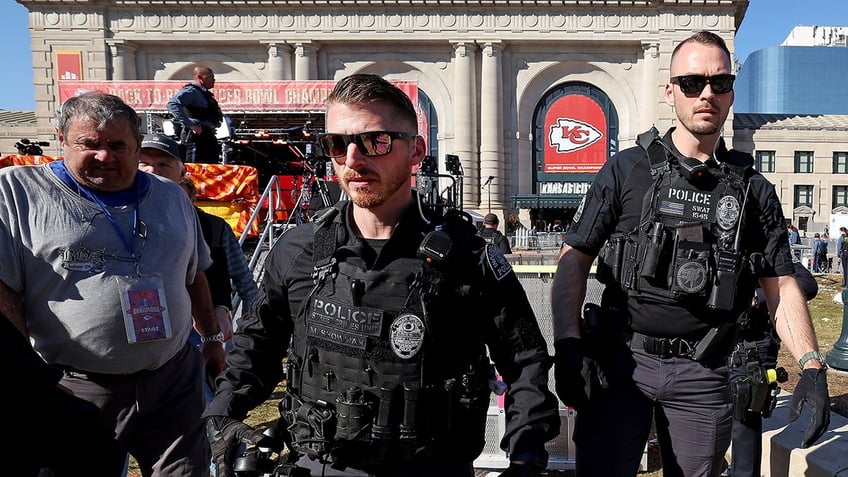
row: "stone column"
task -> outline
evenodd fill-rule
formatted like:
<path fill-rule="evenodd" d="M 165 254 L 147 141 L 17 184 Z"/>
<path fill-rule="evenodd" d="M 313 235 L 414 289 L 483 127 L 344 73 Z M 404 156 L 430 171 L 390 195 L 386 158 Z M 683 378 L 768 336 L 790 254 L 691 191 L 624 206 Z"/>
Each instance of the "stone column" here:
<path fill-rule="evenodd" d="M 659 64 L 659 42 L 643 42 L 642 45 L 644 60 L 642 82 L 643 80 L 643 95 L 644 107 L 641 108 L 639 133 L 647 130 L 658 121 L 659 104 L 663 101 L 663 91 L 661 85 L 666 83 L 660 81 Z"/>
<path fill-rule="evenodd" d="M 137 48 L 133 44 L 119 40 L 107 40 L 111 56 L 112 70 L 111 79 L 115 81 L 132 80 L 137 80 L 136 61 L 136 52 Z"/>
<path fill-rule="evenodd" d="M 476 45 L 472 42 L 453 42 L 455 52 L 454 61 L 454 89 L 453 93 L 454 131 L 453 151 L 449 152 L 458 156 L 463 169 L 463 207 L 468 208 L 476 208 L 479 204 L 480 193 L 479 170 L 475 145 L 476 131 L 476 126 L 474 122 L 474 111 L 476 107 L 475 94 L 475 55 Z"/>
<path fill-rule="evenodd" d="M 493 210 L 500 210 L 504 208 L 504 196 L 506 188 L 506 179 L 504 171 L 503 122 L 503 99 L 501 53 L 504 46 L 499 42 L 486 42 L 482 47 L 480 122 L 480 157 L 481 209 L 485 206 L 486 212 L 490 212 L 489 207 Z M 487 181 L 489 177 L 494 177 L 491 181 Z"/>
<path fill-rule="evenodd" d="M 287 44 L 280 42 L 268 42 L 268 73 L 267 80 L 273 81 L 292 80 L 292 48 Z"/>
<path fill-rule="evenodd" d="M 294 80 L 311 80 L 318 79 L 317 70 L 317 53 L 320 46 L 316 43 L 310 43 L 300 42 L 295 44 L 295 65 Z"/>

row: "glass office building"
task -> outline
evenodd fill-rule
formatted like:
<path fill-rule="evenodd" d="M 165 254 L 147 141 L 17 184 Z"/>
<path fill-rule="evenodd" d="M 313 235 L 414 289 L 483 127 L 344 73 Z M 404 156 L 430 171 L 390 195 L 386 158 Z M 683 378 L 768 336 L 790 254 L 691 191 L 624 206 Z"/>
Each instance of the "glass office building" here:
<path fill-rule="evenodd" d="M 848 48 L 836 46 L 772 46 L 751 53 L 739 71 L 735 87 L 736 94 L 734 113 L 795 114 L 812 114 L 817 115 L 848 114 L 848 88 L 845 83 L 848 76 Z"/>

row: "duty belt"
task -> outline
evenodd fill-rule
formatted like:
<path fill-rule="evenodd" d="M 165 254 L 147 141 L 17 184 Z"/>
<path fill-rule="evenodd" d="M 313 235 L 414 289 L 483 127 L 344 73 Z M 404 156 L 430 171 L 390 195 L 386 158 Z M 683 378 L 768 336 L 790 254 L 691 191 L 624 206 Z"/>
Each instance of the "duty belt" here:
<path fill-rule="evenodd" d="M 630 341 L 630 348 L 644 351 L 649 354 L 657 356 L 661 358 L 682 357 L 690 358 L 693 356 L 698 340 L 687 340 L 679 337 L 669 338 L 661 338 L 645 335 L 637 332 L 633 332 Z"/>

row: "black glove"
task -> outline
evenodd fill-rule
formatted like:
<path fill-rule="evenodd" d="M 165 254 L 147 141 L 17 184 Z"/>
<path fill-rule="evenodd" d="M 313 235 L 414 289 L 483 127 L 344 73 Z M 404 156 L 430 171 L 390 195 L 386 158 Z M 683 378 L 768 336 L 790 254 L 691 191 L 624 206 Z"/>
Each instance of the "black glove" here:
<path fill-rule="evenodd" d="M 573 408 L 578 411 L 589 402 L 588 387 L 588 382 L 584 373 L 584 361 L 589 359 L 585 357 L 583 343 L 580 338 L 571 337 L 558 340 L 554 344 L 555 349 L 554 364 L 555 387 L 558 397 L 565 405 Z"/>
<path fill-rule="evenodd" d="M 812 416 L 810 425 L 806 430 L 802 438 L 801 447 L 806 448 L 814 444 L 828 429 L 830 422 L 830 412 L 829 395 L 826 378 L 826 374 L 824 369 L 809 368 L 804 370 L 793 394 L 788 417 L 790 422 L 797 420 L 800 415 L 804 401 L 809 403 Z"/>
<path fill-rule="evenodd" d="M 272 446 L 272 439 L 254 428 L 240 421 L 224 416 L 212 416 L 206 419 L 206 430 L 217 472 L 217 477 L 234 477 L 235 475 L 232 469 L 239 448 L 243 443 L 258 446 Z"/>
<path fill-rule="evenodd" d="M 498 476 L 501 477 L 538 477 L 542 475 L 543 468 L 531 463 L 510 463 L 509 467 Z"/>

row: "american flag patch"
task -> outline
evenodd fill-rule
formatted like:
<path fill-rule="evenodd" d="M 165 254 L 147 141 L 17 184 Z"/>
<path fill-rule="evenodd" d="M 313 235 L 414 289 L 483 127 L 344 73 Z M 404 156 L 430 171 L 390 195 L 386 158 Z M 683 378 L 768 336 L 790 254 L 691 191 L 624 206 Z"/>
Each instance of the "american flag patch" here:
<path fill-rule="evenodd" d="M 669 215 L 675 215 L 682 216 L 684 211 L 684 204 L 674 202 L 662 201 L 659 208 L 659 212 Z"/>

